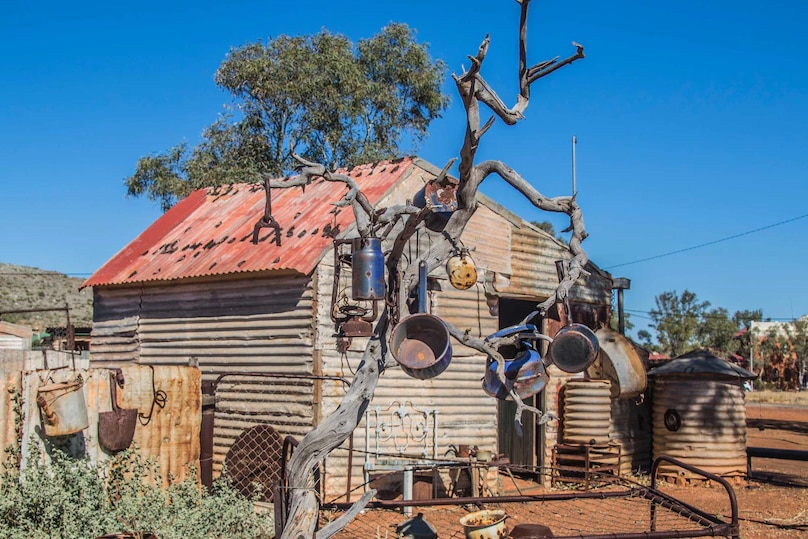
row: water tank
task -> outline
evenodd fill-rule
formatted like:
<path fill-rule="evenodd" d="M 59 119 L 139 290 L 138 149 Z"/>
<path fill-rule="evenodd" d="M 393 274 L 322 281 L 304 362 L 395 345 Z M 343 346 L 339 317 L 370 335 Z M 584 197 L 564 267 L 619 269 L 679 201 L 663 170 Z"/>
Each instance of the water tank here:
<path fill-rule="evenodd" d="M 628 399 L 611 399 L 611 423 L 610 438 L 621 446 L 621 458 L 620 473 L 626 475 L 649 472 L 652 460 L 652 410 L 649 398 L 644 394 L 644 398 Z"/>
<path fill-rule="evenodd" d="M 755 378 L 754 374 L 702 350 L 696 350 L 673 360 L 647 373 L 653 382 L 653 419 L 652 428 L 654 457 L 665 455 L 675 458 L 711 473 L 727 477 L 744 476 L 746 472 L 746 418 L 743 385 L 744 380 Z M 663 477 L 682 479 L 701 479 L 701 477 L 664 463 L 658 470 Z"/>
<path fill-rule="evenodd" d="M 582 380 L 568 382 L 564 388 L 563 435 L 563 442 L 569 444 L 585 444 L 600 445 L 609 443 L 610 439 L 611 408 L 610 383 L 605 380 Z"/>

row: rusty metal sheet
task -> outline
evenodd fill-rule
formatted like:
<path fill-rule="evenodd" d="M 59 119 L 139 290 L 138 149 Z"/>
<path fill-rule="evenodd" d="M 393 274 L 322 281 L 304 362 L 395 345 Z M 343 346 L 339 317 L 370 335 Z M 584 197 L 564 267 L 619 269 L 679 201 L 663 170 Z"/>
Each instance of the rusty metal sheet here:
<path fill-rule="evenodd" d="M 354 221 L 350 208 L 335 209 L 333 205 L 344 193 L 341 184 L 327 182 L 321 178 L 303 188 L 276 189 L 272 191 L 273 216 L 281 227 L 281 247 L 275 243 L 275 232 L 271 229 L 261 229 L 257 245 L 252 242 L 254 225 L 264 215 L 265 197 L 263 187 L 251 184 L 240 184 L 197 190 L 168 211 L 84 282 L 81 287 L 142 282 L 271 270 L 293 270 L 308 275 L 338 233 L 347 229 Z M 354 179 L 373 205 L 410 170 L 413 164 L 412 157 L 397 161 L 385 161 L 342 171 Z"/>

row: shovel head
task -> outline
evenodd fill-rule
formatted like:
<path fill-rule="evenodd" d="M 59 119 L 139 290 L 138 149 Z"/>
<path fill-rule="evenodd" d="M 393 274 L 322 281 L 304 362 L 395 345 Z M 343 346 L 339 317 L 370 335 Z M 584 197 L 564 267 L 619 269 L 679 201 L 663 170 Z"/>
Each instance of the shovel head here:
<path fill-rule="evenodd" d="M 110 381 L 112 405 L 113 410 L 109 412 L 103 412 L 99 413 L 98 435 L 99 444 L 107 451 L 113 453 L 121 451 L 129 447 L 133 439 L 137 420 L 137 409 L 122 409 L 118 407 L 117 402 L 116 380 L 114 374 L 110 373 L 111 380 Z"/>
<path fill-rule="evenodd" d="M 99 414 L 99 421 L 98 432 L 100 445 L 106 450 L 113 453 L 121 451 L 129 447 L 133 439 L 136 426 L 137 416 L 137 410 L 133 409 L 118 409 L 117 411 L 103 412 Z"/>

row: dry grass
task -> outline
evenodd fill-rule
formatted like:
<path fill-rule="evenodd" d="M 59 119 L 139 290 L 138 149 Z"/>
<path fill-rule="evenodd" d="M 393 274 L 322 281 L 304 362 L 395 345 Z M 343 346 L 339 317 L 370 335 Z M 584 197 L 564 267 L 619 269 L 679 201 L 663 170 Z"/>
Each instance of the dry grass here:
<path fill-rule="evenodd" d="M 769 403 L 778 404 L 801 405 L 808 406 L 808 391 L 785 391 L 763 390 L 758 390 L 745 393 L 746 402 L 751 403 Z"/>

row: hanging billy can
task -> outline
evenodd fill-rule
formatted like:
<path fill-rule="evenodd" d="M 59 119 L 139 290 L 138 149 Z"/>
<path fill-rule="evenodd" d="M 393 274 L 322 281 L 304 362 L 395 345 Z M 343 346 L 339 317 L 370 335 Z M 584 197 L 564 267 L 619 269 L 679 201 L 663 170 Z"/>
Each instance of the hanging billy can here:
<path fill-rule="evenodd" d="M 587 369 L 597 358 L 599 351 L 599 345 L 598 338 L 592 330 L 583 324 L 573 323 L 561 328 L 557 333 L 549 347 L 548 356 L 552 363 L 562 370 L 568 373 L 578 373 Z"/>
<path fill-rule="evenodd" d="M 506 360 L 504 372 L 506 380 L 505 385 L 501 382 L 497 374 L 498 361 L 490 361 L 486 370 L 483 380 L 483 389 L 490 396 L 503 400 L 513 400 L 509 390 L 515 389 L 520 398 L 524 400 L 542 391 L 550 379 L 538 351 L 528 347 L 518 358 L 510 361 Z"/>
<path fill-rule="evenodd" d="M 83 389 L 83 379 L 78 375 L 63 383 L 56 383 L 40 386 L 37 390 L 37 403 L 40 409 L 44 430 L 46 436 L 62 436 L 79 432 L 88 427 L 89 424 Z"/>
<path fill-rule="evenodd" d="M 382 250 L 381 240 L 377 238 L 360 238 L 352 239 L 352 255 L 351 259 L 352 271 L 352 300 L 379 300 L 385 298 L 384 257 Z"/>

